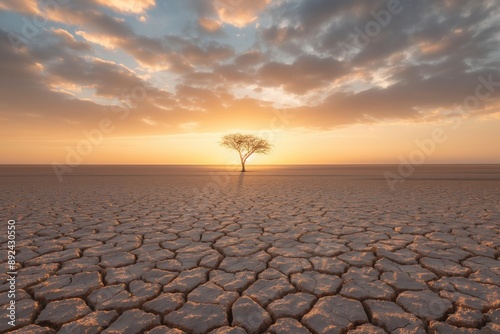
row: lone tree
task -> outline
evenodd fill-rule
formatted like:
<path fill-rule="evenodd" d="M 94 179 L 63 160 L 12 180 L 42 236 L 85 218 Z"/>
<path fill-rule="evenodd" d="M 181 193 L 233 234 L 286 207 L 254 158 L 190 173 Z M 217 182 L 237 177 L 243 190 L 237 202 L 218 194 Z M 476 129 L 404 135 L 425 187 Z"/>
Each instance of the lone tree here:
<path fill-rule="evenodd" d="M 245 168 L 245 164 L 247 160 L 252 154 L 257 153 L 265 154 L 269 152 L 272 147 L 270 143 L 266 140 L 253 135 L 245 135 L 238 133 L 231 134 L 225 135 L 222 139 L 220 143 L 224 147 L 236 150 L 239 154 L 242 168 L 240 172 L 246 172 Z"/>

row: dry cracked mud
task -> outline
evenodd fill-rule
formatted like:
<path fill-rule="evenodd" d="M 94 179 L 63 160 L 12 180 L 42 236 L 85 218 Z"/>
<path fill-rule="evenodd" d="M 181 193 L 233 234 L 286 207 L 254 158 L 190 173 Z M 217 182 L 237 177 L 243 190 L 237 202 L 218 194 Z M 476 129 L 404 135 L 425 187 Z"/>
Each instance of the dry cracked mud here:
<path fill-rule="evenodd" d="M 17 235 L 17 320 L 15 329 L 7 325 L 7 269 L 0 276 L 0 332 L 29 333 L 227 333 L 340 333 L 356 334 L 365 333 L 500 333 L 500 182 L 453 180 L 409 180 L 393 193 L 382 180 L 359 180 L 322 176 L 261 176 L 232 176 L 226 185 L 214 187 L 209 176 L 68 177 L 60 185 L 51 177 L 0 177 L 1 220 L 15 219 Z M 2 268 L 6 268 L 7 254 L 1 251 Z M 5 251 L 7 239 L 4 234 L 0 240 Z"/>

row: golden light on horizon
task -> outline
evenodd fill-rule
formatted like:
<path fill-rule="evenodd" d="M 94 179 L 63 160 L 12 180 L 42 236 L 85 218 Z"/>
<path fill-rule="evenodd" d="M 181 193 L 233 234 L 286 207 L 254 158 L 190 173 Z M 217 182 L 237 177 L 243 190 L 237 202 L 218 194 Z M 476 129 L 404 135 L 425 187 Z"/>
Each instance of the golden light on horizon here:
<path fill-rule="evenodd" d="M 425 163 L 464 163 L 463 155 L 470 157 L 467 163 L 500 163 L 500 155 L 491 156 L 491 138 L 495 136 L 500 125 L 500 120 L 488 121 L 488 125 L 478 120 L 465 122 L 458 132 L 448 123 L 415 125 L 411 124 L 375 125 L 369 126 L 363 125 L 353 126 L 331 131 L 312 131 L 306 130 L 270 132 L 263 136 L 261 131 L 240 131 L 258 135 L 269 140 L 274 147 L 270 154 L 253 156 L 249 163 L 254 164 L 359 164 L 366 163 L 387 164 L 400 163 L 400 157 L 405 157 L 413 151 L 419 149 L 418 143 L 429 139 L 434 128 L 443 129 L 446 139 L 443 143 L 436 143 L 435 152 L 426 157 Z M 213 164 L 221 165 L 239 162 L 235 153 L 220 146 L 219 142 L 222 136 L 235 131 L 213 133 L 192 133 L 158 136 L 116 137 L 105 137 L 100 145 L 92 145 L 83 135 L 78 139 L 70 140 L 64 139 L 39 141 L 35 146 L 30 140 L 6 142 L 0 149 L 1 157 L 10 157 L 10 160 L 4 159 L 3 164 L 28 163 L 50 164 L 54 162 L 65 163 L 69 156 L 82 156 L 82 163 L 89 164 Z M 78 155 L 80 145 L 80 152 L 90 152 Z"/>

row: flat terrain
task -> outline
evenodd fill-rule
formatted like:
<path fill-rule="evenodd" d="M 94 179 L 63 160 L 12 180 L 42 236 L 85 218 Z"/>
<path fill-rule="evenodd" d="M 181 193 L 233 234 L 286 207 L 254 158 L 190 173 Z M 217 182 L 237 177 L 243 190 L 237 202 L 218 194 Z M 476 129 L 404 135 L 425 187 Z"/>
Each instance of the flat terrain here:
<path fill-rule="evenodd" d="M 385 170 L 396 171 L 397 167 L 256 167 L 244 176 L 215 167 L 197 168 L 156 166 L 151 168 L 99 167 L 77 170 L 59 183 L 49 169 L 2 167 L 0 171 L 1 234 L 0 333 L 13 329 L 8 325 L 7 220 L 16 219 L 16 260 L 19 264 L 16 279 L 16 333 L 350 333 L 500 333 L 500 166 L 423 167 L 391 191 L 383 176 Z"/>

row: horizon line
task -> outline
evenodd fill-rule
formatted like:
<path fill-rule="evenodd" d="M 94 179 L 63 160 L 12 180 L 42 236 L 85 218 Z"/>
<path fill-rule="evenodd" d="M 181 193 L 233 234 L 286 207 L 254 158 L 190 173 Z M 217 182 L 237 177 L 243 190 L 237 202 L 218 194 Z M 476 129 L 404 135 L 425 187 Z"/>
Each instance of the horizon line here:
<path fill-rule="evenodd" d="M 217 166 L 238 165 L 240 164 L 210 164 L 188 163 L 83 163 L 71 168 L 77 168 L 83 166 Z M 365 165 L 400 165 L 403 163 L 273 163 L 271 164 L 251 164 L 251 166 L 342 166 Z M 500 165 L 500 162 L 478 162 L 474 163 L 468 162 L 447 162 L 445 163 L 424 163 L 412 166 L 418 167 L 423 166 L 457 165 Z M 0 166 L 51 166 L 55 163 L 0 163 Z"/>

